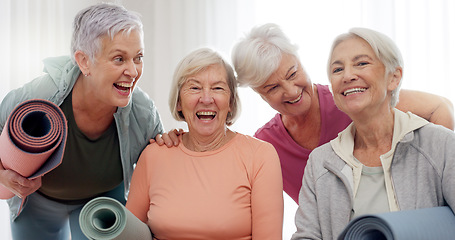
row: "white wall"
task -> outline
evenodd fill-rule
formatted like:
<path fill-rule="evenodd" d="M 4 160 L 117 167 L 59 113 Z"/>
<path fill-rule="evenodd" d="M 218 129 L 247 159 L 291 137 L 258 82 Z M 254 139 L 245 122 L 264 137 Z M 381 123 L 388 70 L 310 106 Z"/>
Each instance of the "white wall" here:
<path fill-rule="evenodd" d="M 325 66 L 329 48 L 334 37 L 354 26 L 370 27 L 386 33 L 396 41 L 402 51 L 405 62 L 405 76 L 403 87 L 431 92 L 447 97 L 455 103 L 455 98 L 452 93 L 455 89 L 453 66 L 455 66 L 455 1 L 433 0 L 404 1 L 384 0 L 332 0 L 318 1 L 282 0 L 116 0 L 122 2 L 129 9 L 141 13 L 144 24 L 146 49 L 144 74 L 139 84 L 155 101 L 166 129 L 179 128 L 186 128 L 184 123 L 178 122 L 171 117 L 167 103 L 171 78 L 175 65 L 184 55 L 198 47 L 207 46 L 215 48 L 230 61 L 230 50 L 234 43 L 253 26 L 260 23 L 275 22 L 282 26 L 287 35 L 300 46 L 300 57 L 313 82 L 327 84 Z M 0 39 L 0 50 L 3 56 L 0 60 L 0 67 L 2 74 L 0 81 L 0 100 L 11 89 L 21 86 L 26 82 L 41 74 L 42 67 L 41 60 L 47 57 L 68 54 L 72 20 L 77 11 L 100 0 L 80 0 L 76 1 L 58 0 L 0 0 L 0 27 L 5 34 Z M 276 113 L 249 88 L 240 88 L 242 112 L 237 122 L 232 126 L 233 130 L 251 135 Z M 295 228 L 293 222 L 296 205 L 285 195 L 286 202 L 285 207 L 284 239 L 289 239 Z M 8 239 L 9 227 L 5 201 L 0 201 L 0 239 Z M 48 33 L 40 38 L 36 38 L 37 33 Z"/>

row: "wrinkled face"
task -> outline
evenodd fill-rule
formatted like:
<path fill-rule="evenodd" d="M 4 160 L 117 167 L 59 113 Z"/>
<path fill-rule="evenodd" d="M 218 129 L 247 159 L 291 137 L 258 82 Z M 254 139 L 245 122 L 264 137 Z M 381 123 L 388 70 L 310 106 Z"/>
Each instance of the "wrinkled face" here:
<path fill-rule="evenodd" d="M 101 39 L 102 45 L 100 52 L 95 57 L 95 61 L 89 63 L 90 80 L 93 93 L 100 101 L 110 106 L 123 107 L 127 105 L 132 95 L 133 90 L 142 74 L 143 66 L 143 60 L 142 62 L 144 48 L 143 39 L 138 31 L 134 30 L 128 35 L 121 32 L 116 34 L 112 40 L 109 36 L 105 36 Z"/>
<path fill-rule="evenodd" d="M 385 74 L 385 66 L 376 55 L 370 45 L 363 39 L 357 37 L 345 40 L 335 47 L 331 57 L 329 76 L 332 87 L 335 102 L 338 108 L 349 115 L 360 113 L 366 110 L 371 111 L 382 109 L 390 108 L 390 104 L 391 96 L 390 92 L 398 86 L 399 80 L 395 79 L 394 74 Z"/>
<path fill-rule="evenodd" d="M 215 65 L 211 65 L 205 69 L 194 75 L 189 77 L 182 86 L 179 93 L 180 99 L 177 107 L 177 111 L 181 111 L 188 125 L 189 131 L 191 133 L 195 133 L 202 136 L 209 136 L 226 130 L 226 119 L 228 114 L 231 110 L 229 105 L 230 99 L 230 91 L 227 80 L 227 74 L 224 66 L 217 64 Z"/>
<path fill-rule="evenodd" d="M 254 89 L 271 107 L 279 112 L 283 115 L 298 116 L 304 114 L 306 114 L 311 104 L 311 97 L 313 94 L 313 86 L 308 76 L 302 67 L 299 61 L 295 56 L 284 54 L 278 68 L 269 78 L 264 84 Z"/>

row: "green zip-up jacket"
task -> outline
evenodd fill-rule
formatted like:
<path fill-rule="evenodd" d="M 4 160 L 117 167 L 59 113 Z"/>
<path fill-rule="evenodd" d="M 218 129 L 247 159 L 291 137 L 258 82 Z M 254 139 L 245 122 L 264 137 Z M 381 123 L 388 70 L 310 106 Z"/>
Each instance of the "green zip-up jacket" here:
<path fill-rule="evenodd" d="M 140 154 L 149 142 L 150 139 L 155 137 L 159 133 L 163 133 L 164 131 L 158 111 L 153 102 L 146 93 L 136 86 L 129 104 L 125 107 L 119 108 L 114 115 L 119 138 L 125 193 L 125 199 L 128 193 L 130 181 L 133 171 L 134 165 L 137 161 Z M 16 106 L 26 100 L 35 99 L 43 99 L 48 100 L 60 106 L 71 91 L 77 79 L 81 72 L 78 66 L 73 64 L 69 56 L 63 56 L 61 57 L 49 58 L 44 60 L 44 71 L 46 74 L 35 79 L 21 87 L 10 92 L 5 96 L 0 105 L 0 133 L 6 123 L 8 117 Z M 13 219 L 19 215 L 22 204 L 22 200 L 16 196 L 6 201 L 9 205 Z"/>

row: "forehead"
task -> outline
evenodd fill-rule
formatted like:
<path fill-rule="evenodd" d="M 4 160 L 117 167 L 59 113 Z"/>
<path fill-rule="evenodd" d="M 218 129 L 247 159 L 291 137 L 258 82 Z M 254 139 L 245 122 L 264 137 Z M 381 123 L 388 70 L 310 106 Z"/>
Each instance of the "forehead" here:
<path fill-rule="evenodd" d="M 220 64 L 212 64 L 202 69 L 196 73 L 189 76 L 187 78 L 185 82 L 186 83 L 190 81 L 203 82 L 201 81 L 217 82 L 221 82 L 228 83 L 227 78 L 227 73 L 225 67 Z"/>
<path fill-rule="evenodd" d="M 353 37 L 346 39 L 339 43 L 334 49 L 332 53 L 332 62 L 339 60 L 339 59 L 347 57 L 348 58 L 355 56 L 366 55 L 370 57 L 371 58 L 376 58 L 376 55 L 371 47 L 368 42 L 363 39 L 359 37 Z"/>
<path fill-rule="evenodd" d="M 141 33 L 137 30 L 132 30 L 132 31 L 128 33 L 124 31 L 119 32 L 112 37 L 114 38 L 112 38 L 107 34 L 101 37 L 101 41 L 103 49 L 120 48 L 137 48 L 141 50 L 143 50 L 144 46 L 143 38 Z"/>
<path fill-rule="evenodd" d="M 295 69 L 299 66 L 297 58 L 295 56 L 287 54 L 283 54 L 279 65 L 277 69 L 271 75 L 267 80 L 265 83 L 266 84 L 267 82 L 274 81 L 285 78 L 288 73 Z"/>

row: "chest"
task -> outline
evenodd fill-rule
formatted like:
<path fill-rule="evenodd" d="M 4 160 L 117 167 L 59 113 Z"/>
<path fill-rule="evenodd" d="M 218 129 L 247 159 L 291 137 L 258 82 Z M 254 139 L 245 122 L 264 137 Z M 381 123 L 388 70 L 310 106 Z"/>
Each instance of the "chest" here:
<path fill-rule="evenodd" d="M 234 161 L 219 161 L 215 163 L 216 159 L 209 159 L 193 161 L 187 159 L 177 164 L 172 164 L 172 169 L 162 169 L 163 174 L 154 172 L 150 180 L 150 206 L 147 214 L 152 231 L 159 239 L 190 239 L 195 236 L 201 237 L 200 239 L 248 239 L 251 235 L 252 230 L 251 200 L 251 185 L 246 171 Z M 159 184 L 165 182 L 167 184 Z"/>

